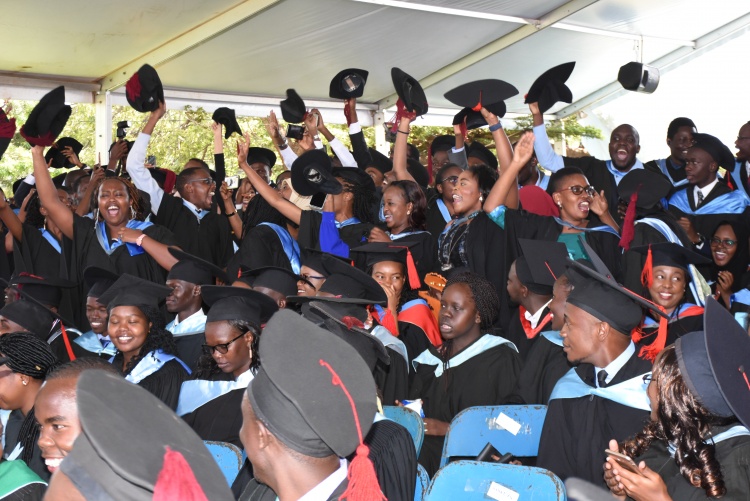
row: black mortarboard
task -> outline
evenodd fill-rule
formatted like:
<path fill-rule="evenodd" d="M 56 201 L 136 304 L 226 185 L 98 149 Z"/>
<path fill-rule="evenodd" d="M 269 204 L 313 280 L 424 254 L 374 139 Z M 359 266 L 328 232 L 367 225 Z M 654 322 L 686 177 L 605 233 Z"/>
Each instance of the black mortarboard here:
<path fill-rule="evenodd" d="M 168 248 L 171 255 L 179 261 L 172 267 L 167 276 L 167 280 L 180 280 L 197 285 L 212 285 L 216 283 L 214 277 L 225 283 L 229 280 L 225 272 L 214 264 L 173 247 Z"/>
<path fill-rule="evenodd" d="M 345 458 L 354 451 L 371 426 L 376 412 L 376 386 L 370 370 L 354 348 L 336 335 L 289 311 L 278 311 L 266 326 L 260 340 L 261 368 L 247 389 L 248 398 L 256 415 L 276 438 L 292 449 L 306 456 L 322 458 L 334 455 Z M 356 422 L 362 427 L 359 432 Z M 356 412 L 356 421 L 352 406 Z"/>
<path fill-rule="evenodd" d="M 411 250 L 421 244 L 417 242 L 402 243 L 397 240 L 392 242 L 375 242 L 352 248 L 350 252 L 365 255 L 365 266 L 368 269 L 378 263 L 386 261 L 396 262 L 402 264 L 407 274 L 408 284 L 411 289 L 419 289 L 421 285 L 419 274 L 418 274 Z"/>
<path fill-rule="evenodd" d="M 39 145 L 44 146 L 51 146 L 55 140 L 63 130 L 72 112 L 71 106 L 65 105 L 65 91 L 64 86 L 59 86 L 46 94 L 32 110 L 26 122 L 20 129 L 20 133 L 30 145 L 35 146 Z"/>
<path fill-rule="evenodd" d="M 568 303 L 580 308 L 602 321 L 606 322 L 615 330 L 625 335 L 630 336 L 631 331 L 640 324 L 643 314 L 641 308 L 649 309 L 663 317 L 666 315 L 652 303 L 619 285 L 612 279 L 574 261 L 569 261 L 569 265 L 577 272 L 576 276 L 570 278 L 575 286 L 568 297 Z"/>
<path fill-rule="evenodd" d="M 89 370 L 82 373 L 77 382 L 76 400 L 81 424 L 81 433 L 60 468 L 86 499 L 111 499 L 128 500 L 151 499 L 155 491 L 161 492 L 160 499 L 177 499 L 180 491 L 200 489 L 207 500 L 233 500 L 232 495 L 225 478 L 212 455 L 198 435 L 164 403 L 145 389 L 114 374 L 98 370 Z"/>
<path fill-rule="evenodd" d="M 201 292 L 203 300 L 210 308 L 207 314 L 207 322 L 221 321 L 242 320 L 248 321 L 260 326 L 268 320 L 278 309 L 277 302 L 263 293 L 242 287 L 220 286 L 209 285 L 202 287 Z"/>
<path fill-rule="evenodd" d="M 288 97 L 280 102 L 281 113 L 284 120 L 289 123 L 303 123 L 306 112 L 306 108 L 304 102 L 294 89 L 287 89 L 286 94 Z"/>
<path fill-rule="evenodd" d="M 568 103 L 572 103 L 572 93 L 565 83 L 571 75 L 576 63 L 574 62 L 569 62 L 554 67 L 546 71 L 535 80 L 527 94 L 524 102 L 527 104 L 537 102 L 541 113 L 543 113 L 550 109 L 554 104 L 560 101 Z"/>
<path fill-rule="evenodd" d="M 335 179 L 332 170 L 331 160 L 323 150 L 315 149 L 302 153 L 292 164 L 291 169 L 291 180 L 293 189 L 302 196 L 311 196 L 317 193 L 338 194 L 342 192 L 342 187 L 339 181 Z"/>
<path fill-rule="evenodd" d="M 287 269 L 279 267 L 270 266 L 253 269 L 252 270 L 243 265 L 240 267 L 241 271 L 240 279 L 248 279 L 253 288 L 261 287 L 276 291 L 285 296 L 291 296 L 296 294 L 297 290 L 298 275 Z"/>
<path fill-rule="evenodd" d="M 644 246 L 634 247 L 629 250 L 647 256 L 650 249 L 652 256 L 651 267 L 662 266 L 667 266 L 679 268 L 687 271 L 690 264 L 697 265 L 712 263 L 710 259 L 678 244 L 667 242 L 663 242 Z"/>
<path fill-rule="evenodd" d="M 108 270 L 94 266 L 89 266 L 84 270 L 83 277 L 84 280 L 89 289 L 87 296 L 90 297 L 98 298 L 105 293 L 108 288 L 116 282 L 119 277 L 119 275 Z"/>
<path fill-rule="evenodd" d="M 337 178 L 341 178 L 354 185 L 362 186 L 369 191 L 375 191 L 375 187 L 374 182 L 370 176 L 363 170 L 358 168 L 344 167 L 333 167 L 332 172 L 333 176 Z"/>
<path fill-rule="evenodd" d="M 476 111 L 480 111 L 482 107 L 503 101 L 518 94 L 518 90 L 512 85 L 504 81 L 497 79 L 485 79 L 466 83 L 454 88 L 444 94 L 445 98 L 457 106 L 470 108 Z"/>
<path fill-rule="evenodd" d="M 367 364 L 371 371 L 374 369 L 378 360 L 390 365 L 390 357 L 384 345 L 376 336 L 364 329 L 364 324 L 360 316 L 367 317 L 367 312 L 362 305 L 339 303 L 332 303 L 313 301 L 302 306 L 302 313 L 304 317 L 340 337 L 354 347 Z"/>
<path fill-rule="evenodd" d="M 617 190 L 622 200 L 629 201 L 632 195 L 637 192 L 636 208 L 651 209 L 662 199 L 668 196 L 673 186 L 666 177 L 646 169 L 634 169 L 625 175 L 618 185 Z"/>
<path fill-rule="evenodd" d="M 397 67 L 393 67 L 391 72 L 392 81 L 397 94 L 403 103 L 407 111 L 414 112 L 419 116 L 426 114 L 428 110 L 428 104 L 426 96 L 423 89 L 418 81 Z"/>
<path fill-rule="evenodd" d="M 0 107 L 0 159 L 1 159 L 15 134 L 16 130 L 16 118 L 8 118 L 4 110 Z"/>
<path fill-rule="evenodd" d="M 387 304 L 387 297 L 381 286 L 368 274 L 332 255 L 324 254 L 321 257 L 321 264 L 327 277 L 319 292 L 329 293 L 336 297 L 314 296 L 293 296 L 287 297 L 287 302 L 303 302 L 313 300 L 320 301 L 341 302 L 366 305 L 373 304 Z"/>
<path fill-rule="evenodd" d="M 477 141 L 473 141 L 472 143 L 466 145 L 466 154 L 467 158 L 473 157 L 479 159 L 486 165 L 495 170 L 498 168 L 498 160 L 495 154 L 488 149 L 485 145 Z"/>
<path fill-rule="evenodd" d="M 455 135 L 439 135 L 434 138 L 430 144 L 430 151 L 433 156 L 436 152 L 443 151 L 450 151 L 455 145 Z"/>
<path fill-rule="evenodd" d="M 235 114 L 235 110 L 227 107 L 220 107 L 215 110 L 212 116 L 212 120 L 219 124 L 223 125 L 225 128 L 225 139 L 227 139 L 235 132 L 242 137 L 242 131 L 237 121 Z"/>
<path fill-rule="evenodd" d="M 43 277 L 26 273 L 24 272 L 17 276 L 12 278 L 10 282 L 12 286 L 26 295 L 31 296 L 42 304 L 51 306 L 58 307 L 62 298 L 62 289 L 74 287 L 76 284 L 68 280 L 62 279 L 55 277 Z"/>
<path fill-rule="evenodd" d="M 160 102 L 164 102 L 164 93 L 162 84 L 157 72 L 152 66 L 144 63 L 137 72 L 133 74 L 126 84 L 126 98 L 128 102 L 136 111 L 144 113 L 156 110 L 159 106 Z"/>
<path fill-rule="evenodd" d="M 524 239 L 519 239 L 518 242 L 521 248 L 522 255 L 516 260 L 516 273 L 520 281 L 533 292 L 547 295 L 552 293 L 552 288 L 556 279 L 564 273 L 567 266 L 567 251 L 564 243 Z"/>
<path fill-rule="evenodd" d="M 385 155 L 373 148 L 369 148 L 371 158 L 371 162 L 366 167 L 374 167 L 379 171 L 384 174 L 392 170 L 393 164 L 392 160 Z"/>
<path fill-rule="evenodd" d="M 49 338 L 55 323 L 55 318 L 51 312 L 46 308 L 34 302 L 25 300 L 17 300 L 4 306 L 0 311 L 0 316 L 4 317 L 19 325 L 40 339 L 46 342 Z"/>
<path fill-rule="evenodd" d="M 322 256 L 326 255 L 340 260 L 344 263 L 349 264 L 350 262 L 345 258 L 310 248 L 303 248 L 301 254 L 301 264 L 310 268 L 321 274 L 321 275 L 327 277 L 329 273 L 325 271 L 322 261 Z"/>
<path fill-rule="evenodd" d="M 269 149 L 260 147 L 252 147 L 248 149 L 247 159 L 247 163 L 251 165 L 255 163 L 263 163 L 269 167 L 273 167 L 275 165 L 277 158 L 275 153 Z"/>
<path fill-rule="evenodd" d="M 349 68 L 341 71 L 331 80 L 329 90 L 329 97 L 336 99 L 341 99 L 358 98 L 362 96 L 364 91 L 365 85 L 369 72 L 365 70 L 353 68 Z"/>
<path fill-rule="evenodd" d="M 701 133 L 693 133 L 693 143 L 692 148 L 698 148 L 703 150 L 709 154 L 719 166 L 731 171 L 734 169 L 735 163 L 735 159 L 730 149 L 717 138 L 709 134 Z"/>
<path fill-rule="evenodd" d="M 425 166 L 419 161 L 409 157 L 407 159 L 407 169 L 408 173 L 412 176 L 417 184 L 421 187 L 425 188 L 429 185 L 430 177 L 428 172 Z"/>
<path fill-rule="evenodd" d="M 99 297 L 98 302 L 102 304 L 106 304 L 109 309 L 119 306 L 130 306 L 145 305 L 158 307 L 159 303 L 171 293 L 171 288 L 128 274 L 122 274 L 112 286 L 108 289 Z"/>
<path fill-rule="evenodd" d="M 480 111 L 475 111 L 471 108 L 465 107 L 454 116 L 453 125 L 458 125 L 465 122 L 467 131 L 483 127 L 489 124 L 482 115 Z M 483 107 L 499 118 L 501 118 L 507 113 L 507 108 L 504 101 L 500 101 L 496 103 L 486 105 Z"/>
<path fill-rule="evenodd" d="M 75 165 L 61 152 L 67 147 L 71 147 L 77 156 L 79 155 L 83 147 L 81 143 L 75 139 L 70 137 L 64 137 L 57 140 L 53 146 L 49 148 L 45 155 L 45 160 L 48 164 L 51 159 L 52 161 L 50 168 L 71 168 Z"/>

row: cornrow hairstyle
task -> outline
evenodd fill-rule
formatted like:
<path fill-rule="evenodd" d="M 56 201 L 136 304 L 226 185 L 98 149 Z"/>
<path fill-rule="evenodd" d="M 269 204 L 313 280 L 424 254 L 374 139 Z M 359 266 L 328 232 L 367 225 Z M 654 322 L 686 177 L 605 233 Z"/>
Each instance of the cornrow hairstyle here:
<path fill-rule="evenodd" d="M 488 166 L 483 164 L 467 167 L 466 171 L 472 174 L 477 181 L 480 193 L 484 199 L 486 199 L 499 176 L 497 170 L 493 169 Z"/>
<path fill-rule="evenodd" d="M 352 193 L 352 211 L 354 216 L 364 223 L 377 223 L 377 213 L 379 206 L 379 201 L 377 195 L 374 191 L 370 190 L 368 186 L 361 184 L 356 184 L 342 178 L 337 178 L 342 185 L 344 192 Z"/>
<path fill-rule="evenodd" d="M 84 370 L 101 370 L 115 374 L 120 375 L 120 373 L 113 364 L 109 363 L 107 360 L 96 357 L 85 357 L 64 363 L 51 370 L 47 376 L 45 381 L 50 381 L 71 378 L 77 378 Z"/>
<path fill-rule="evenodd" d="M 49 372 L 59 363 L 48 344 L 29 333 L 23 332 L 13 332 L 0 337 L 0 354 L 4 360 L 4 364 L 8 366 L 12 372 L 28 376 L 37 380 L 44 380 Z M 29 465 L 32 458 L 39 434 L 39 428 L 36 422 L 33 407 L 25 417 L 20 428 L 18 436 L 20 444 L 23 448 L 21 459 Z"/>
<path fill-rule="evenodd" d="M 211 172 L 207 165 L 204 166 L 196 167 L 191 167 L 183 170 L 177 175 L 175 183 L 175 188 L 180 194 L 182 196 L 184 195 L 183 191 L 189 180 L 194 176 L 199 173 L 203 171 L 211 177 Z M 204 164 L 206 163 L 197 159 L 190 159 Z"/>
<path fill-rule="evenodd" d="M 546 192 L 551 196 L 554 192 L 560 191 L 562 183 L 564 179 L 570 176 L 577 175 L 585 176 L 582 170 L 576 167 L 565 167 L 553 173 L 550 178 Z"/>
<path fill-rule="evenodd" d="M 273 223 L 285 229 L 289 220 L 260 195 L 255 195 L 248 203 L 246 210 L 244 211 L 242 220 L 243 226 L 242 238 L 244 238 L 248 231 L 262 223 Z"/>
<path fill-rule="evenodd" d="M 26 207 L 26 218 L 24 222 L 38 229 L 44 227 L 45 217 L 41 213 L 41 202 L 38 195 L 38 192 L 33 192 Z"/>
<path fill-rule="evenodd" d="M 125 368 L 123 375 L 128 375 L 137 364 L 150 352 L 159 349 L 168 354 L 176 355 L 176 345 L 172 333 L 165 329 L 165 322 L 161 312 L 157 307 L 141 304 L 139 305 L 132 305 L 140 310 L 151 324 L 151 327 L 144 343 L 137 355 L 132 358 Z M 119 350 L 115 358 L 115 363 L 119 363 L 121 367 L 122 355 Z M 108 308 L 108 316 L 111 312 L 111 308 Z"/>
<path fill-rule="evenodd" d="M 141 196 L 134 184 L 126 178 L 120 177 L 105 177 L 99 181 L 92 193 L 92 199 L 90 204 L 90 208 L 98 208 L 98 201 L 103 183 L 110 180 L 116 180 L 122 183 L 126 188 L 131 207 L 135 210 L 136 217 L 134 218 L 137 220 L 143 221 L 148 214 L 141 199 Z"/>
<path fill-rule="evenodd" d="M 736 417 L 720 417 L 714 415 L 702 405 L 697 397 L 691 393 L 680 373 L 674 344 L 664 349 L 657 358 L 654 364 L 651 384 L 656 384 L 658 396 L 657 419 L 648 423 L 643 430 L 620 445 L 623 453 L 635 458 L 643 454 L 656 440 L 675 445 L 676 449 L 674 458 L 682 475 L 691 485 L 704 489 L 707 497 L 720 497 L 726 494 L 726 488 L 713 443 L 705 443 L 704 438 L 709 436 L 712 427 L 728 425 L 738 421 Z"/>
<path fill-rule="evenodd" d="M 472 272 L 466 271 L 454 274 L 446 283 L 445 289 L 454 284 L 464 284 L 468 286 L 471 291 L 472 298 L 480 315 L 481 322 L 479 327 L 484 331 L 491 329 L 500 312 L 501 304 L 499 297 L 493 285 L 484 277 Z"/>
<path fill-rule="evenodd" d="M 260 359 L 258 349 L 261 330 L 259 326 L 249 321 L 237 319 L 226 321 L 229 325 L 240 334 L 251 332 L 253 336 L 250 348 L 252 355 L 249 369 L 254 376 L 260 368 Z M 208 379 L 213 375 L 221 372 L 212 355 L 203 353 L 198 361 L 197 366 L 193 379 Z"/>
<path fill-rule="evenodd" d="M 403 197 L 407 203 L 412 203 L 412 208 L 411 212 L 408 216 L 409 227 L 415 230 L 425 230 L 427 202 L 424 193 L 416 182 L 409 180 L 398 180 L 390 183 L 384 192 L 392 188 L 398 188 L 401 192 Z"/>

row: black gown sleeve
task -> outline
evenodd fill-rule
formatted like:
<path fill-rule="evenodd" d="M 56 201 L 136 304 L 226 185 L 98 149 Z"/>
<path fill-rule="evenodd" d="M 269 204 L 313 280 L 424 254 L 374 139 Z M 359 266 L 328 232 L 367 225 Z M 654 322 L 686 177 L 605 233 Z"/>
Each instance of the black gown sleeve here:
<path fill-rule="evenodd" d="M 352 148 L 352 152 L 358 167 L 363 170 L 367 168 L 372 162 L 372 158 L 366 143 L 363 132 L 361 131 L 357 133 L 349 135 Z"/>
<path fill-rule="evenodd" d="M 176 410 L 182 383 L 190 378 L 188 374 L 179 362 L 175 360 L 170 360 L 157 371 L 139 382 L 138 384 L 158 398 L 173 410 Z"/>
<path fill-rule="evenodd" d="M 407 362 L 400 354 L 389 347 L 385 347 L 390 359 L 390 365 L 384 365 L 379 361 L 374 372 L 375 381 L 377 386 L 382 391 L 384 405 L 395 405 L 395 401 L 407 398 L 409 379 L 409 372 Z"/>

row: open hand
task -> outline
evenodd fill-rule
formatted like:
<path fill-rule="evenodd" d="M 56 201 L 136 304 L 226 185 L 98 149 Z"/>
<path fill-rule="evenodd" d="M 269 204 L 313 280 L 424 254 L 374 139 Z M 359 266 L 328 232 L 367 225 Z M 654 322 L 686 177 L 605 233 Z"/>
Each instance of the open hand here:
<path fill-rule="evenodd" d="M 595 194 L 592 198 L 590 205 L 590 210 L 600 217 L 608 212 L 608 203 L 605 194 L 604 189 L 600 192 Z"/>

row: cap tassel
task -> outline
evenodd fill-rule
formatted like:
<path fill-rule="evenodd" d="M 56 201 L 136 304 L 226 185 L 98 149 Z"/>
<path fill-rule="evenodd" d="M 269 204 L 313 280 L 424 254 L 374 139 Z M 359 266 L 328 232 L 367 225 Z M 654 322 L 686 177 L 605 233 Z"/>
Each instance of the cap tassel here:
<path fill-rule="evenodd" d="M 640 358 L 653 362 L 657 356 L 664 348 L 666 344 L 668 325 L 668 319 L 662 316 L 660 316 L 656 339 L 648 345 L 642 347 L 639 353 Z M 665 311 L 663 307 L 659 307 L 660 310 Z M 637 342 L 634 335 L 633 341 Z"/>
<path fill-rule="evenodd" d="M 651 248 L 651 244 L 649 246 L 646 259 L 642 272 L 641 277 L 641 282 L 645 288 L 650 288 L 653 283 L 653 257 Z"/>
<path fill-rule="evenodd" d="M 482 104 L 482 91 L 480 90 L 479 100 L 477 104 L 473 107 L 472 108 L 473 111 L 478 112 L 482 109 L 483 105 Z"/>
<path fill-rule="evenodd" d="M 344 493 L 340 496 L 339 500 L 346 499 L 350 501 L 387 501 L 380 488 L 377 476 L 372 462 L 369 458 L 369 447 L 364 444 L 360 423 L 355 404 L 349 392 L 337 373 L 326 361 L 320 359 L 319 363 L 332 374 L 332 385 L 340 386 L 350 404 L 360 444 L 357 448 L 355 456 L 348 468 L 347 476 L 348 484 Z"/>
<path fill-rule="evenodd" d="M 208 501 L 189 464 L 181 453 L 173 450 L 167 446 L 162 467 L 158 475 L 155 485 L 152 501 L 170 501 L 178 499 L 182 501 Z"/>
<path fill-rule="evenodd" d="M 407 247 L 407 269 L 409 284 L 412 290 L 421 288 L 421 283 L 420 278 L 411 252 Z"/>
<path fill-rule="evenodd" d="M 349 127 L 352 123 L 351 111 L 349 106 L 349 102 L 347 101 L 344 106 L 344 113 L 347 124 Z"/>
<path fill-rule="evenodd" d="M 76 357 L 73 351 L 71 343 L 68 335 L 62 321 L 60 321 L 60 325 L 63 339 L 65 345 L 66 351 L 71 362 L 76 360 Z"/>
<path fill-rule="evenodd" d="M 398 99 L 396 104 L 397 106 L 396 114 L 393 120 L 393 124 L 390 132 L 397 133 L 399 123 L 401 118 L 405 117 L 411 120 L 416 119 L 416 112 L 407 110 L 404 103 L 401 99 Z"/>
<path fill-rule="evenodd" d="M 631 196 L 621 230 L 621 238 L 619 244 L 624 250 L 629 250 L 632 241 L 634 237 L 634 227 L 636 215 L 636 204 L 638 197 L 638 189 Z"/>
<path fill-rule="evenodd" d="M 136 72 L 128 81 L 126 84 L 126 93 L 129 100 L 134 100 L 140 96 L 142 89 L 138 73 Z"/>
<path fill-rule="evenodd" d="M 463 120 L 459 125 L 462 137 L 464 138 L 464 142 L 466 140 L 468 135 L 468 131 L 466 122 L 466 118 L 464 118 L 464 122 Z"/>

